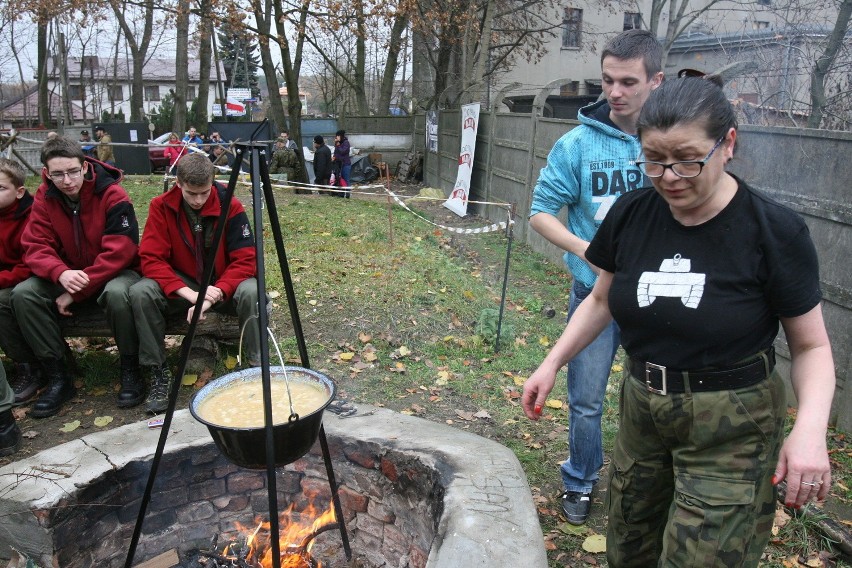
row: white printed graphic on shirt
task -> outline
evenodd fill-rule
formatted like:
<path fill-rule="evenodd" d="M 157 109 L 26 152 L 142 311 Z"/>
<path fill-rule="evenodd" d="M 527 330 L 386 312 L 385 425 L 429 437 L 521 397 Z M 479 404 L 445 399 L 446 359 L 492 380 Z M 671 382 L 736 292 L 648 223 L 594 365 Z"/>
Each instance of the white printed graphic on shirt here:
<path fill-rule="evenodd" d="M 637 300 L 640 307 L 646 307 L 651 305 L 657 297 L 679 297 L 684 306 L 695 309 L 700 303 L 704 289 L 706 275 L 701 273 L 691 273 L 691 260 L 683 258 L 679 253 L 670 259 L 664 259 L 661 264 L 659 272 L 643 272 L 638 282 L 637 291 Z"/>
<path fill-rule="evenodd" d="M 594 219 L 596 221 L 602 221 L 619 196 L 620 195 L 607 195 L 603 196 L 596 196 L 592 197 L 592 203 L 601 203 L 597 210 Z"/>

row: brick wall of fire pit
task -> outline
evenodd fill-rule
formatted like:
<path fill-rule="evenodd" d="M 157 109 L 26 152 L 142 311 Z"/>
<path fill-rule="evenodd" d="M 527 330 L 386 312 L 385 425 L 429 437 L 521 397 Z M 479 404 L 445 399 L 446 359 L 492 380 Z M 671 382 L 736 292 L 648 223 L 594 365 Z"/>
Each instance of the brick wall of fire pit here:
<path fill-rule="evenodd" d="M 325 424 L 352 551 L 366 566 L 412 567 L 479 565 L 494 567 L 546 566 L 542 538 L 525 478 L 508 450 L 487 440 L 439 425 L 383 410 L 374 415 L 342 419 L 327 414 Z M 158 435 L 140 423 L 92 435 L 0 469 L 0 508 L 13 514 L 0 519 L 0 558 L 10 545 L 36 559 L 42 566 L 81 567 L 123 566 Z M 233 539 L 239 524 L 254 528 L 257 518 L 269 518 L 265 471 L 244 470 L 224 460 L 203 428 L 183 410 L 175 415 L 135 558 L 136 563 L 174 548 L 183 556 L 193 550 L 208 548 L 214 535 L 222 542 Z M 330 489 L 318 443 L 306 457 L 278 470 L 276 482 L 280 510 L 291 504 L 297 512 L 312 504 L 322 510 L 330 504 Z M 317 537 L 328 543 L 324 549 L 340 547 L 340 533 L 334 529 Z"/>

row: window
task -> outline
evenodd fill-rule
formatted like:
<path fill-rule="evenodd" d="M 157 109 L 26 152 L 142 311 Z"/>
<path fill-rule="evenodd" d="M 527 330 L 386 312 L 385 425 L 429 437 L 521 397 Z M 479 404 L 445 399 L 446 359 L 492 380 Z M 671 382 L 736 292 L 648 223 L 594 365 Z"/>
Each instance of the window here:
<path fill-rule="evenodd" d="M 565 8 L 565 13 L 563 21 L 563 27 L 562 48 L 581 48 L 582 18 L 583 10 L 575 8 Z"/>
<path fill-rule="evenodd" d="M 767 21 L 754 21 L 752 24 L 752 29 L 755 30 L 768 29 L 769 27 L 769 22 Z"/>
<path fill-rule="evenodd" d="M 159 86 L 144 86 L 144 99 L 147 101 L 160 101 L 160 93 Z"/>
<path fill-rule="evenodd" d="M 641 13 L 635 12 L 625 12 L 624 15 L 623 26 L 623 30 L 625 31 L 633 29 L 641 29 L 642 18 Z"/>
<path fill-rule="evenodd" d="M 69 98 L 72 100 L 84 100 L 84 90 L 83 86 L 79 85 L 69 85 L 68 90 Z"/>
<path fill-rule="evenodd" d="M 113 85 L 108 87 L 108 92 L 109 100 L 114 102 L 123 101 L 124 99 L 123 93 L 123 89 L 121 85 Z"/>
<path fill-rule="evenodd" d="M 195 86 L 189 86 L 187 87 L 186 96 L 186 100 L 187 102 L 191 102 L 195 100 L 196 96 L 196 90 Z"/>

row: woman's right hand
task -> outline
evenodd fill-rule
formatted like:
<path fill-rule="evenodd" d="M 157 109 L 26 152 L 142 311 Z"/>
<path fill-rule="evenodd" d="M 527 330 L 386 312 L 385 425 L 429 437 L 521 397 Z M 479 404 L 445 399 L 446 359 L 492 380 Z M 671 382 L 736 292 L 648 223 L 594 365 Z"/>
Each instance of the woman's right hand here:
<path fill-rule="evenodd" d="M 556 371 L 545 370 L 541 365 L 524 383 L 521 402 L 524 413 L 530 420 L 537 421 L 540 417 L 548 395 L 552 390 L 555 384 L 556 376 Z"/>

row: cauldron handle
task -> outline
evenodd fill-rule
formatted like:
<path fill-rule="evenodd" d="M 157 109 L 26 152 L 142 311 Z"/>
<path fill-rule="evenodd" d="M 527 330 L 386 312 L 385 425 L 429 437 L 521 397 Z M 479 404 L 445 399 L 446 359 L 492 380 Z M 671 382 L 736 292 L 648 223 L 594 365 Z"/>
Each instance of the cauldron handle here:
<path fill-rule="evenodd" d="M 285 385 L 287 390 L 290 412 L 289 423 L 299 419 L 298 415 L 294 410 L 287 371 L 277 340 L 269 327 L 267 327 L 267 332 L 269 337 L 272 341 L 279 359 L 279 363 L 283 372 L 285 380 Z M 258 318 L 258 315 L 252 315 L 243 323 L 240 336 L 237 361 L 240 365 L 244 332 L 247 324 L 254 318 Z"/>

